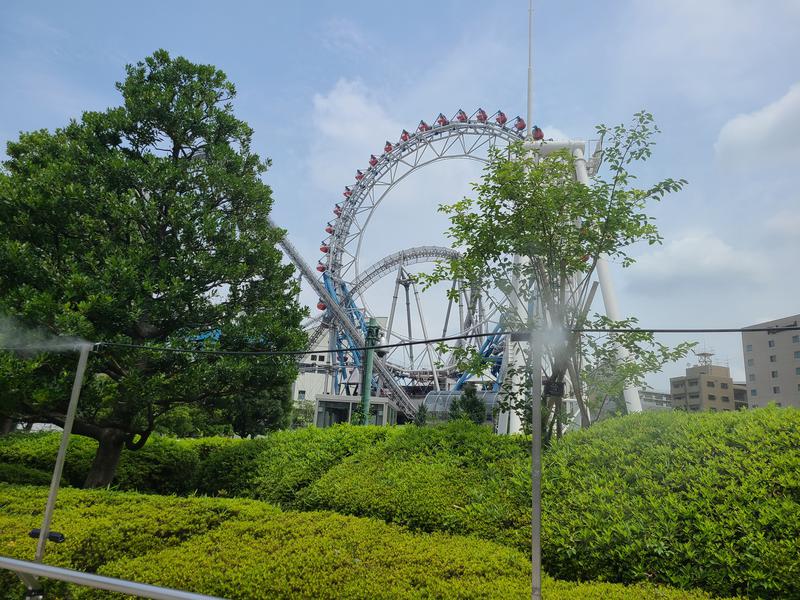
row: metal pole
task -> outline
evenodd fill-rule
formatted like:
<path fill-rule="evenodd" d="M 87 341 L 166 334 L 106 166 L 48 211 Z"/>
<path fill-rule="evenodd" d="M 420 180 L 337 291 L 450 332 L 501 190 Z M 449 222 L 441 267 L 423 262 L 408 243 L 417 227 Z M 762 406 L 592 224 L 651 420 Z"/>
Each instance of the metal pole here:
<path fill-rule="evenodd" d="M 415 284 L 412 279 L 411 284 L 414 292 L 415 300 L 420 320 L 424 340 L 425 339 L 429 339 L 419 296 L 418 291 Z M 433 378 L 434 387 L 435 391 L 440 391 L 440 387 L 438 379 L 438 373 L 435 364 L 434 354 L 431 349 L 430 344 L 426 344 L 426 351 L 427 351 L 431 367 Z"/>
<path fill-rule="evenodd" d="M 35 558 L 36 562 L 42 562 L 44 556 L 46 543 L 49 534 L 52 517 L 60 484 L 66 453 L 73 424 L 88 359 L 88 355 L 92 348 L 92 344 L 85 344 L 81 346 L 79 359 L 70 399 L 64 424 L 63 431 L 52 478 L 47 503 L 38 541 Z"/>
<path fill-rule="evenodd" d="M 409 292 L 410 280 L 407 279 L 402 282 L 405 289 L 408 337 L 408 342 L 412 341 L 412 326 L 411 321 L 410 298 Z M 410 363 L 409 368 L 413 370 L 414 366 L 414 360 L 413 345 L 409 345 L 408 348 Z"/>
<path fill-rule="evenodd" d="M 541 460 L 542 438 L 542 416 L 541 403 L 542 393 L 541 374 L 542 348 L 543 338 L 538 334 L 531 320 L 529 347 L 531 358 L 531 367 L 530 372 L 532 379 L 531 391 L 532 407 L 532 450 L 531 454 L 532 462 L 531 467 L 532 489 L 532 512 L 531 517 L 532 535 L 531 539 L 532 561 L 531 599 L 536 600 L 541 600 Z"/>
<path fill-rule="evenodd" d="M 620 314 L 607 261 L 604 257 L 599 257 L 596 266 L 603 301 L 608 318 L 614 321 L 620 321 Z M 575 160 L 576 179 L 581 183 L 588 186 L 589 180 L 584 153 L 581 148 L 574 148 L 573 153 Z M 642 407 L 637 388 L 628 385 L 624 388 L 623 393 L 628 412 L 642 412 Z M 620 360 L 624 362 L 630 359 L 630 355 L 626 348 L 617 343 L 617 354 Z"/>
<path fill-rule="evenodd" d="M 529 20 L 528 53 L 527 107 L 527 129 L 526 138 L 531 140 L 532 136 L 533 101 L 533 70 L 532 65 L 533 55 L 532 40 L 533 8 L 533 0 L 529 0 Z"/>
<path fill-rule="evenodd" d="M 91 588 L 117 592 L 155 600 L 222 600 L 216 597 L 129 581 L 47 565 L 0 556 L 0 569 L 7 570 L 32 578 L 38 577 L 63 581 Z"/>
<path fill-rule="evenodd" d="M 373 364 L 375 350 L 370 346 L 375 346 L 379 339 L 379 327 L 374 317 L 371 317 L 368 324 L 367 329 L 365 357 L 363 365 L 362 400 L 361 404 L 362 410 L 362 424 L 366 426 L 369 422 L 369 417 Z"/>

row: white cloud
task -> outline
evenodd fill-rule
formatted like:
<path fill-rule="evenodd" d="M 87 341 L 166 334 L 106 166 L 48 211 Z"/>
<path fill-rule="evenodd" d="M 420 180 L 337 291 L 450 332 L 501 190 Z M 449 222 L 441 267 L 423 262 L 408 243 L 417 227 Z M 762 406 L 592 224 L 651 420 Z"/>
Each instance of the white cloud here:
<path fill-rule="evenodd" d="M 640 293 L 645 292 L 660 295 L 669 294 L 691 288 L 694 294 L 713 296 L 716 292 L 722 297 L 726 296 L 736 283 L 745 284 L 760 280 L 762 276 L 761 259 L 756 253 L 735 248 L 712 232 L 701 230 L 687 231 L 658 248 L 639 257 L 636 264 L 629 269 L 630 287 Z"/>
<path fill-rule="evenodd" d="M 354 22 L 346 18 L 339 17 L 330 19 L 324 24 L 324 30 L 322 36 L 322 42 L 327 48 L 340 51 L 357 52 L 369 50 L 371 46 L 367 34 Z"/>
<path fill-rule="evenodd" d="M 673 96 L 680 96 L 693 103 L 714 107 L 725 101 L 743 97 L 758 97 L 766 65 L 781 58 L 796 45 L 796 32 L 800 15 L 797 0 L 774 0 L 767 4 L 743 0 L 671 0 L 667 2 L 654 2 L 650 0 L 633 0 L 633 8 L 617 53 L 621 68 L 616 70 L 627 84 L 634 78 L 639 88 Z M 629 85 L 624 85 L 625 93 L 630 94 Z"/>
<path fill-rule="evenodd" d="M 777 166 L 796 165 L 800 159 L 800 83 L 796 83 L 779 99 L 750 113 L 738 115 L 726 123 L 721 129 L 715 144 L 715 151 L 718 159 L 722 164 L 734 168 L 749 167 L 757 169 L 768 165 Z"/>
<path fill-rule="evenodd" d="M 780 236 L 784 236 L 792 240 L 800 240 L 800 210 L 788 210 L 783 210 L 768 218 L 765 223 L 765 228 L 769 233 L 776 234 Z"/>

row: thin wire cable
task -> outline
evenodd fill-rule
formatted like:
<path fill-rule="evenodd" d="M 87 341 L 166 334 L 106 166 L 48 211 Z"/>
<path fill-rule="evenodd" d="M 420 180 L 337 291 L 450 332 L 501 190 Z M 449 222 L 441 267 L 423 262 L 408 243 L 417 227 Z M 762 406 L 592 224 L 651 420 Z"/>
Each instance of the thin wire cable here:
<path fill-rule="evenodd" d="M 103 347 L 114 347 L 136 349 L 147 351 L 208 355 L 256 356 L 301 356 L 309 354 L 331 354 L 339 352 L 359 352 L 367 350 L 378 350 L 469 339 L 511 335 L 513 341 L 526 341 L 529 335 L 529 331 L 510 331 L 504 330 L 497 332 L 473 333 L 371 346 L 353 347 L 344 349 L 296 350 L 258 350 L 244 351 L 222 350 L 207 350 L 187 348 L 164 347 L 118 342 L 97 342 L 93 344 L 93 351 L 97 351 Z M 569 330 L 574 333 L 636 333 L 669 334 L 722 333 L 766 332 L 775 334 L 786 331 L 800 331 L 800 326 L 790 326 L 786 327 L 756 328 L 717 328 L 713 329 L 703 328 L 574 328 Z M 26 352 L 39 351 L 45 352 L 49 350 L 32 346 L 26 347 L 0 347 L 0 351 L 15 351 Z M 54 352 L 70 352 L 74 349 L 61 349 Z"/>

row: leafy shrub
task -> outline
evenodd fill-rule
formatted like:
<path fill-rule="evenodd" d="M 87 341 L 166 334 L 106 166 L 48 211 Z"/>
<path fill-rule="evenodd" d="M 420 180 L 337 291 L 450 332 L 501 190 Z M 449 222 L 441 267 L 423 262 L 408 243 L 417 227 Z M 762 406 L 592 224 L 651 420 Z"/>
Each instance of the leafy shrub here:
<path fill-rule="evenodd" d="M 60 442 L 60 432 L 40 432 L 38 433 L 15 433 L 0 437 L 0 463 L 15 464 L 52 473 Z M 96 441 L 82 436 L 72 436 L 65 459 L 62 480 L 64 485 L 82 486 L 90 467 L 98 445 Z"/>
<path fill-rule="evenodd" d="M 520 598 L 529 595 L 530 562 L 525 554 L 490 542 L 442 534 L 419 535 L 379 521 L 322 513 L 284 513 L 273 507 L 256 501 L 201 498 L 179 498 L 95 490 L 87 491 L 65 489 L 61 492 L 54 527 L 68 536 L 63 544 L 48 544 L 47 563 L 234 599 L 287 598 Z M 31 559 L 37 542 L 25 535 L 31 521 L 37 525 L 46 499 L 47 489 L 0 485 L 0 554 Z M 544 595 L 548 600 L 591 599 L 631 600 L 635 599 L 700 600 L 708 596 L 641 586 L 629 588 L 607 584 L 573 584 L 544 579 Z M 49 581 L 46 589 L 48 597 L 87 600 L 120 596 L 97 590 Z M 22 587 L 7 573 L 0 573 L 0 585 L 8 600 L 21 598 Z"/>
<path fill-rule="evenodd" d="M 330 469 L 346 458 L 393 436 L 397 430 L 385 427 L 367 426 L 353 426 L 345 424 L 325 429 L 313 428 L 276 432 L 263 439 L 262 451 L 256 457 L 253 495 L 259 499 L 287 506 L 293 505 L 297 492 L 318 479 Z"/>
<path fill-rule="evenodd" d="M 238 440 L 234 443 L 219 446 L 202 461 L 196 483 L 197 491 L 202 494 L 226 496 L 250 497 L 254 495 L 256 471 L 256 462 L 260 454 L 268 450 L 269 444 L 266 437 L 252 440 Z"/>
<path fill-rule="evenodd" d="M 123 450 L 113 484 L 120 489 L 163 494 L 187 494 L 196 490 L 201 462 L 219 452 L 245 441 L 225 438 L 186 439 L 182 440 L 153 436 L 140 450 L 134 451 Z M 0 437 L 0 462 L 39 470 L 52 473 L 60 441 L 61 434 L 57 432 L 21 433 Z M 70 441 L 64 467 L 62 484 L 77 487 L 83 486 L 98 446 L 95 440 L 73 434 Z"/>
<path fill-rule="evenodd" d="M 51 529 L 66 535 L 65 543 L 48 543 L 46 557 L 49 564 L 93 572 L 107 562 L 140 555 L 180 543 L 194 536 L 204 534 L 228 520 L 237 518 L 262 519 L 278 510 L 266 504 L 241 501 L 232 503 L 208 498 L 178 498 L 100 490 L 85 491 L 66 488 L 60 490 Z M 0 485 L 0 555 L 29 560 L 33 559 L 37 541 L 26 535 L 31 529 L 40 527 L 48 492 L 47 488 Z M 0 589 L 11 588 L 15 578 L 0 570 Z M 52 592 L 65 589 L 64 584 L 50 583 L 48 590 Z"/>
<path fill-rule="evenodd" d="M 16 484 L 39 485 L 49 485 L 52 474 L 43 470 L 27 467 L 23 465 L 0 463 L 0 482 Z"/>
<path fill-rule="evenodd" d="M 518 472 L 528 473 L 530 463 L 527 447 L 522 437 L 498 437 L 488 429 L 462 420 L 442 426 L 429 428 L 408 427 L 399 430 L 382 443 L 363 450 L 333 467 L 299 494 L 295 505 L 306 509 L 327 509 L 348 514 L 377 517 L 424 531 L 445 531 L 468 534 L 519 545 L 523 549 L 529 548 L 530 503 L 518 503 L 516 495 L 508 495 L 509 481 Z"/>
<path fill-rule="evenodd" d="M 742 412 L 697 414 L 673 413 L 646 413 L 610 420 L 585 431 L 565 436 L 545 458 L 543 489 L 543 553 L 547 572 L 557 577 L 628 582 L 649 580 L 683 588 L 698 587 L 720 595 L 740 594 L 758 598 L 800 598 L 800 410 L 769 408 Z"/>

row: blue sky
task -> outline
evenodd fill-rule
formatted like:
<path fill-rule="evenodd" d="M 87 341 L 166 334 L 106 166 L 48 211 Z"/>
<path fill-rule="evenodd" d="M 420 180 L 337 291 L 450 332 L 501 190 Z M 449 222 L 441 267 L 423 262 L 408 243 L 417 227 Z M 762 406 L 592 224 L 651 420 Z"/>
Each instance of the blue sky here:
<path fill-rule="evenodd" d="M 0 8 L 0 143 L 15 138 L 20 130 L 58 127 L 88 109 L 102 109 L 120 103 L 113 83 L 123 78 L 123 67 L 159 49 L 222 68 L 238 88 L 235 112 L 255 129 L 255 149 L 274 163 L 264 178 L 275 190 L 274 216 L 313 263 L 333 203 L 371 153 L 423 118 L 432 121 L 439 112 L 502 108 L 511 116 L 525 112 L 527 1 L 492 2 L 457 1 L 430 2 L 137 2 L 4 2 Z M 800 0 L 537 1 L 535 11 L 535 121 L 549 133 L 591 138 L 595 123 L 620 123 L 642 107 L 654 113 L 662 131 L 653 159 L 640 172 L 642 180 L 680 176 L 690 181 L 687 188 L 653 209 L 666 241 L 662 247 L 635 249 L 640 262 L 629 270 L 614 269 L 621 309 L 653 327 L 736 327 L 800 312 L 797 258 L 800 253 L 800 197 L 793 176 L 800 161 Z M 434 207 L 466 194 L 481 170 L 473 163 L 447 165 L 410 179 L 370 227 L 365 254 L 373 259 L 418 243 L 442 243 L 443 222 Z M 739 335 L 698 337 L 742 379 L 743 370 Z M 657 389 L 685 366 L 680 363 L 650 381 Z"/>

